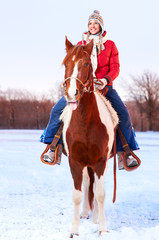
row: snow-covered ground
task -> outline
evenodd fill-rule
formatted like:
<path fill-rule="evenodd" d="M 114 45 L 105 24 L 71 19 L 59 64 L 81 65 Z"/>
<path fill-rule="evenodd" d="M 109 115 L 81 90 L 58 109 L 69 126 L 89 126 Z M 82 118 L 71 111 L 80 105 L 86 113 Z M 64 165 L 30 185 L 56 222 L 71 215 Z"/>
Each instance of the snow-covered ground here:
<path fill-rule="evenodd" d="M 38 130 L 0 130 L 0 240 L 62 240 L 69 239 L 69 232 L 71 224 L 73 212 L 72 195 L 72 181 L 67 158 L 63 156 L 61 166 L 47 166 L 40 161 L 40 155 L 45 146 L 38 141 L 42 131 Z M 137 153 L 143 162 L 140 168 L 132 172 L 121 171 L 117 171 L 117 197 L 115 205 L 112 203 L 113 191 L 113 161 L 109 160 L 109 166 L 105 181 L 106 198 L 105 201 L 105 210 L 107 221 L 107 225 L 109 232 L 99 238 L 98 235 L 98 226 L 92 223 L 91 218 L 87 220 L 81 220 L 80 231 L 80 236 L 73 239 L 86 240 L 104 239 L 115 240 L 159 240 L 159 140 L 159 132 L 148 132 L 142 133 L 138 132 L 137 137 L 141 150 Z"/>

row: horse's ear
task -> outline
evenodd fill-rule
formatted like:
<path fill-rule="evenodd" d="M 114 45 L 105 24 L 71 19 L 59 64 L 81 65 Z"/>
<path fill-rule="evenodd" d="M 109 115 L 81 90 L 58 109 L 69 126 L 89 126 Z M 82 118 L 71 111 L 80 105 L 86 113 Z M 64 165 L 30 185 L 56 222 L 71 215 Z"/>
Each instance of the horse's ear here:
<path fill-rule="evenodd" d="M 73 48 L 73 44 L 67 39 L 67 35 L 65 38 L 65 44 L 67 53 L 68 51 L 72 46 Z"/>
<path fill-rule="evenodd" d="M 87 52 L 88 52 L 89 55 L 91 55 L 93 47 L 93 38 L 88 44 L 84 46 L 84 50 Z"/>

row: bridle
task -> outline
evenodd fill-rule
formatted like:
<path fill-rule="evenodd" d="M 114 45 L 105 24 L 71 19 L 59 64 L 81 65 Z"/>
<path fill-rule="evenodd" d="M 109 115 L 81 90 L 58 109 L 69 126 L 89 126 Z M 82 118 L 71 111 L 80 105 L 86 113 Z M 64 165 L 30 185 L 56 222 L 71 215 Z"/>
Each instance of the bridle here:
<path fill-rule="evenodd" d="M 74 79 L 81 84 L 83 89 L 82 88 L 82 92 L 90 92 L 90 90 L 86 87 L 89 87 L 90 81 L 89 83 L 89 79 L 88 78 L 84 84 L 79 78 L 75 77 L 67 77 L 62 84 L 62 87 L 65 88 L 65 83 L 70 79 Z"/>
<path fill-rule="evenodd" d="M 79 78 L 75 77 L 69 77 L 67 78 L 66 78 L 62 84 L 62 86 L 60 87 L 65 88 L 65 84 L 68 80 L 72 78 L 74 79 L 80 83 L 81 83 L 81 84 L 83 88 L 81 91 L 82 93 L 86 92 L 90 93 L 98 91 L 98 89 L 94 89 L 93 91 L 89 88 L 87 87 L 91 87 L 89 85 L 90 83 L 88 78 L 84 84 Z M 94 81 L 93 79 L 95 85 L 100 86 L 104 85 L 103 84 L 101 80 L 99 79 L 95 79 L 94 77 Z"/>
<path fill-rule="evenodd" d="M 70 77 L 72 76 L 68 77 L 65 79 L 64 78 L 64 82 L 63 82 L 61 87 L 65 89 L 65 85 L 68 80 L 70 79 L 74 79 L 82 85 L 81 93 L 83 94 L 85 92 L 94 92 L 90 90 L 90 86 L 91 84 L 89 80 L 89 78 L 83 83 L 80 79 L 76 77 Z M 90 59 L 90 56 L 88 52 L 86 51 L 83 52 L 86 53 L 89 57 Z"/>

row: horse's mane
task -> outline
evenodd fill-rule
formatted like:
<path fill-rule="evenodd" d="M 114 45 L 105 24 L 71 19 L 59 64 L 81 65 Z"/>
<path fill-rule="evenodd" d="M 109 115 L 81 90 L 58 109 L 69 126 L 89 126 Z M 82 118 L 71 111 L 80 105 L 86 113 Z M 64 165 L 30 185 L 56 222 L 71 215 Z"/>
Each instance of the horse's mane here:
<path fill-rule="evenodd" d="M 68 51 L 66 56 L 63 61 L 62 64 L 65 65 L 70 58 L 71 60 L 74 55 L 75 57 L 74 61 L 75 59 L 75 61 L 81 57 L 83 53 L 84 50 L 82 45 L 76 45 L 74 46 Z"/>

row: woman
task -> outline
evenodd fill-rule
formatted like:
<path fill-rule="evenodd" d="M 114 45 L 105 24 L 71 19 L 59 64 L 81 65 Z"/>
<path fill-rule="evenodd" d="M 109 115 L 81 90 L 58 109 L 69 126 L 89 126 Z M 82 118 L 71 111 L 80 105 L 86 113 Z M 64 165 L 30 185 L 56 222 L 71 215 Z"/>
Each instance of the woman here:
<path fill-rule="evenodd" d="M 113 88 L 113 82 L 119 74 L 119 66 L 120 68 L 119 59 L 119 54 L 116 46 L 114 42 L 110 40 L 107 40 L 107 34 L 103 27 L 103 19 L 98 11 L 95 10 L 90 16 L 88 20 L 88 32 L 83 34 L 83 40 L 77 44 L 86 44 L 94 38 L 94 45 L 91 56 L 91 60 L 93 68 L 94 78 L 100 80 L 103 84 L 102 88 L 107 88 L 108 90 L 106 97 L 111 103 L 113 107 L 116 111 L 118 115 L 120 128 L 126 139 L 128 143 L 131 150 L 135 150 L 139 149 L 139 148 L 135 140 L 134 134 L 129 114 L 126 107 L 123 103 L 116 91 Z M 53 107 L 48 125 L 41 137 L 41 141 L 45 143 L 50 144 L 59 127 L 60 123 L 59 118 L 63 110 L 66 105 L 66 101 L 64 97 L 62 97 L 57 104 Z M 124 153 L 120 139 L 117 133 L 117 145 L 118 163 L 119 169 L 123 169 L 123 155 Z M 50 150 L 44 155 L 44 161 L 53 162 L 54 160 L 54 151 Z M 127 161 L 127 165 L 130 167 L 137 165 L 137 161 L 133 158 L 129 158 L 129 156 L 126 156 Z M 60 148 L 60 154 L 62 151 L 62 138 L 58 141 Z"/>

